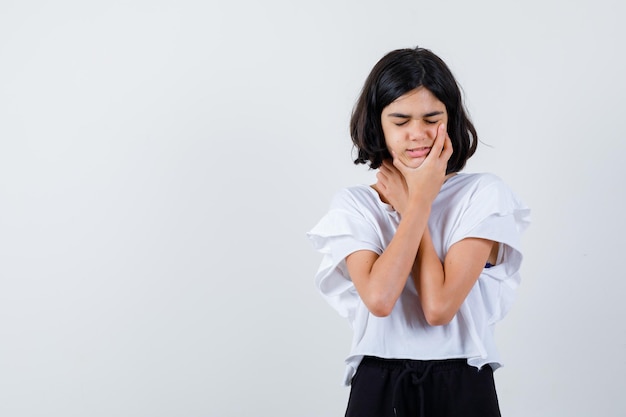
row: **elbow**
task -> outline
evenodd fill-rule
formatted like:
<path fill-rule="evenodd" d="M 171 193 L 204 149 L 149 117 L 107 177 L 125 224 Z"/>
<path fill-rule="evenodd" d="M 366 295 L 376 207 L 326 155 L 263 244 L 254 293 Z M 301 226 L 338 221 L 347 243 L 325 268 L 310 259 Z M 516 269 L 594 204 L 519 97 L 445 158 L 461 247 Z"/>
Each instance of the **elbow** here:
<path fill-rule="evenodd" d="M 392 308 L 388 308 L 385 306 L 373 306 L 369 308 L 370 313 L 377 317 L 381 318 L 389 316 L 391 314 Z"/>
<path fill-rule="evenodd" d="M 395 300 L 390 300 L 383 298 L 371 299 L 367 305 L 368 309 L 370 313 L 377 317 L 386 317 L 390 315 L 395 305 Z"/>
<path fill-rule="evenodd" d="M 434 306 L 423 307 L 425 319 L 430 326 L 441 326 L 449 324 L 452 320 L 456 314 L 456 311 L 446 307 L 445 305 L 438 305 Z"/>
<path fill-rule="evenodd" d="M 450 323 L 453 317 L 433 315 L 434 316 L 427 316 L 426 319 L 429 325 L 432 326 L 441 326 L 446 325 Z"/>

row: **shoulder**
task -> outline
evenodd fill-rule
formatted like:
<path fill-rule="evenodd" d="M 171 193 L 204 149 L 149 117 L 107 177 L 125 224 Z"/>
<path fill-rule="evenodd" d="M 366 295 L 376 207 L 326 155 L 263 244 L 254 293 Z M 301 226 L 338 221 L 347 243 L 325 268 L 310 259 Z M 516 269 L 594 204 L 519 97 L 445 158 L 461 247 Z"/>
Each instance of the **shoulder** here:
<path fill-rule="evenodd" d="M 331 201 L 330 208 L 343 210 L 354 211 L 354 210 L 359 211 L 377 206 L 377 202 L 378 198 L 372 188 L 366 185 L 355 185 L 338 190 L 334 195 Z"/>
<path fill-rule="evenodd" d="M 463 173 L 451 178 L 445 185 L 448 185 L 443 196 L 442 203 L 456 204 L 460 209 L 474 213 L 479 212 L 484 214 L 495 213 L 502 215 L 510 213 L 524 213 L 524 217 L 529 210 L 527 206 L 501 178 L 496 175 L 489 173 L 475 173 L 467 174 Z"/>
<path fill-rule="evenodd" d="M 513 248 L 518 248 L 520 235 L 530 222 L 530 210 L 525 204 L 499 176 L 488 173 L 478 174 L 458 174 L 447 181 L 442 189 L 437 204 L 433 219 L 434 224 L 440 226 L 442 231 L 445 235 L 446 248 L 467 237 L 478 237 L 504 243 Z"/>
<path fill-rule="evenodd" d="M 489 173 L 460 173 L 449 179 L 443 186 L 437 201 L 442 209 L 447 208 L 456 207 L 461 210 L 466 210 L 473 206 L 475 210 L 494 210 L 497 212 L 508 212 L 520 209 L 526 209 L 525 205 L 505 182 L 499 176 Z"/>
<path fill-rule="evenodd" d="M 367 185 L 357 185 L 344 188 L 336 192 L 332 200 L 329 210 L 329 214 L 335 217 L 351 219 L 350 221 L 355 221 L 363 227 L 366 223 L 370 227 L 376 230 L 385 229 L 394 229 L 399 221 L 398 213 L 389 205 L 382 202 L 376 190 Z"/>
<path fill-rule="evenodd" d="M 460 199 L 467 199 L 471 200 L 489 198 L 486 196 L 513 196 L 511 189 L 501 178 L 494 174 L 490 173 L 460 173 L 446 181 L 442 188 L 441 197 L 445 199 L 459 200 Z"/>
<path fill-rule="evenodd" d="M 381 224 L 384 224 L 384 211 L 376 205 L 376 200 L 380 200 L 375 190 L 365 185 L 358 185 L 341 189 L 335 192 L 328 211 L 307 234 L 317 249 L 323 251 L 343 250 L 347 248 L 351 249 L 366 249 L 378 252 L 382 251 L 379 237 Z M 343 253 L 336 259 L 343 259 L 349 252 Z"/>
<path fill-rule="evenodd" d="M 452 188 L 458 191 L 460 189 L 464 189 L 476 191 L 488 188 L 508 188 L 502 179 L 496 175 L 491 173 L 459 173 L 446 182 Z"/>

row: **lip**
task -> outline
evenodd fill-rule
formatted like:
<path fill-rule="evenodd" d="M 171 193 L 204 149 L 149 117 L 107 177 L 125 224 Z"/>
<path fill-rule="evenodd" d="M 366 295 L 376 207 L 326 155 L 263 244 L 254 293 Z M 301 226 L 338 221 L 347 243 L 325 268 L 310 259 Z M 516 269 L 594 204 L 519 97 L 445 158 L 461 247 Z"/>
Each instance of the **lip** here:
<path fill-rule="evenodd" d="M 430 153 L 431 147 L 421 147 L 417 148 L 407 149 L 406 152 L 407 155 L 412 158 L 419 158 L 427 156 Z"/>

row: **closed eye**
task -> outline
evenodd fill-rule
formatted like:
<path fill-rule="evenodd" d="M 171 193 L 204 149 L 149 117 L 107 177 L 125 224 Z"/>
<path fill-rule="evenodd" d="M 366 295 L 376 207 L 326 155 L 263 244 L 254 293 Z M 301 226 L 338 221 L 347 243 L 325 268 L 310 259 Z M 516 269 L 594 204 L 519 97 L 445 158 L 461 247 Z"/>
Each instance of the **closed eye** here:
<path fill-rule="evenodd" d="M 407 124 L 411 118 L 411 116 L 407 114 L 399 113 L 392 113 L 387 115 L 396 126 L 402 126 Z"/>

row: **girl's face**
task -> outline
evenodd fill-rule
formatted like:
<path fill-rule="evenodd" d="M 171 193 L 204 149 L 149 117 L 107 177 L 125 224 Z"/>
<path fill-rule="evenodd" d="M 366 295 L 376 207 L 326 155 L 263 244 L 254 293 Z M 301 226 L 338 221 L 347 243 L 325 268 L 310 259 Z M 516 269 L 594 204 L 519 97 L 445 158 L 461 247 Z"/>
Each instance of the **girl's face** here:
<path fill-rule="evenodd" d="M 440 101 L 427 89 L 423 87 L 419 87 L 401 96 L 384 108 L 381 114 L 381 122 L 386 144 L 389 151 L 395 153 L 396 157 L 409 167 L 417 168 L 421 165 L 429 153 L 437 135 L 438 126 L 442 123 L 448 124 L 448 116 L 445 105 Z"/>

